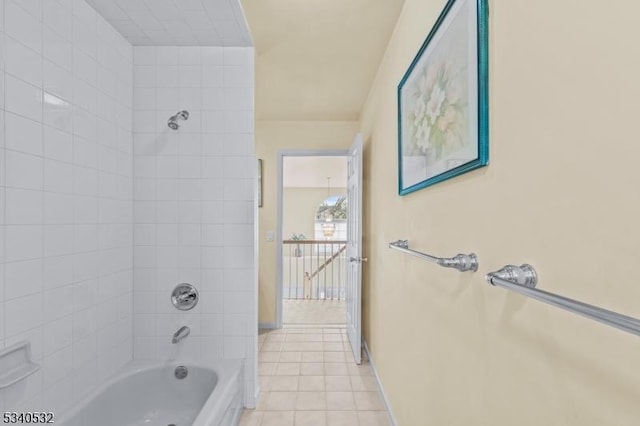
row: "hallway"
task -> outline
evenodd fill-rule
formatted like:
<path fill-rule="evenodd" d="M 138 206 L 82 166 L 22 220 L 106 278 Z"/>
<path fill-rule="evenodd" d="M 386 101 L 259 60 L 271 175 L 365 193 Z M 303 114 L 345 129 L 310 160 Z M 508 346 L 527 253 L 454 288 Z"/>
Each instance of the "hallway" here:
<path fill-rule="evenodd" d="M 371 365 L 365 361 L 359 366 L 353 363 L 353 359 L 344 328 L 284 328 L 270 331 L 261 331 L 259 338 L 259 379 L 261 392 L 256 410 L 245 410 L 240 422 L 240 426 L 387 426 L 390 422 Z"/>
<path fill-rule="evenodd" d="M 285 299 L 283 302 L 283 323 L 288 326 L 305 325 L 313 325 L 320 327 L 323 325 L 340 325 L 344 326 L 346 317 L 345 304 L 345 300 L 339 300 L 297 299 Z"/>

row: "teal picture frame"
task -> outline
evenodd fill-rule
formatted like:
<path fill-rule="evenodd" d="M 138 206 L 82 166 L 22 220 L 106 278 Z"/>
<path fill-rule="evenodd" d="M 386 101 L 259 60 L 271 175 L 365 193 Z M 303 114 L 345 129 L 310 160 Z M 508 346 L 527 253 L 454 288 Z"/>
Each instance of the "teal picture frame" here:
<path fill-rule="evenodd" d="M 405 195 L 485 166 L 489 163 L 488 47 L 488 0 L 449 0 L 398 85 L 398 195 Z"/>

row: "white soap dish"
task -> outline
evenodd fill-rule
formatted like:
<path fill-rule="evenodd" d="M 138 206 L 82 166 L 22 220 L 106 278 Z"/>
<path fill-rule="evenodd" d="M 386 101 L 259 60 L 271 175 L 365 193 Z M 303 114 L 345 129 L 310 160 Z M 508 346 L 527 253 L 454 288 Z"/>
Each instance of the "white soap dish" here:
<path fill-rule="evenodd" d="M 40 369 L 40 365 L 31 361 L 31 347 L 30 342 L 24 341 L 8 347 L 0 351 L 0 389 L 8 387 L 28 377 Z"/>

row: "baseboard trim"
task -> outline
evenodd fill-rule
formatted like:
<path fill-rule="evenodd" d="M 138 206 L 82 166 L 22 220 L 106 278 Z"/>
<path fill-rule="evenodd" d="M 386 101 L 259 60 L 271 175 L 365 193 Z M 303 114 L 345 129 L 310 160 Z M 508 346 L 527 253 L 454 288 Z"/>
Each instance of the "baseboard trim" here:
<path fill-rule="evenodd" d="M 381 392 L 383 400 L 391 422 L 392 426 L 397 426 L 397 421 L 394 415 L 379 376 L 374 362 L 372 358 L 367 344 L 363 338 L 363 347 L 367 358 L 373 370 L 377 384 Z"/>
<path fill-rule="evenodd" d="M 261 322 L 258 324 L 258 328 L 261 329 L 277 329 L 276 323 L 272 322 Z"/>

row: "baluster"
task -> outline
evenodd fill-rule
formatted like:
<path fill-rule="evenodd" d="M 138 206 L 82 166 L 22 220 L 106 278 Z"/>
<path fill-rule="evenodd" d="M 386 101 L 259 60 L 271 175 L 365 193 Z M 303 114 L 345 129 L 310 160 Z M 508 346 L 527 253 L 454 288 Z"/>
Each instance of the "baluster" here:
<path fill-rule="evenodd" d="M 323 245 L 324 256 L 323 269 L 324 287 L 323 296 L 323 300 L 326 300 L 327 296 L 326 290 L 327 288 L 327 266 L 326 268 L 327 262 L 327 244 L 326 241 Z"/>
<path fill-rule="evenodd" d="M 288 299 L 291 299 L 291 286 L 292 278 L 291 257 L 291 244 L 287 244 L 288 248 L 288 261 L 289 271 L 287 283 L 288 283 Z"/>
<path fill-rule="evenodd" d="M 338 258 L 337 256 L 338 266 L 338 294 L 337 299 L 340 300 L 341 298 L 341 291 L 342 271 L 342 253 L 339 253 Z M 343 249 L 340 246 L 339 250 Z"/>
<path fill-rule="evenodd" d="M 331 246 L 331 259 L 332 257 L 331 266 L 331 273 L 330 277 L 331 291 L 331 300 L 334 300 L 335 287 L 334 283 L 335 279 L 335 273 L 334 262 L 335 258 L 334 257 L 335 253 L 334 244 L 332 241 Z"/>

